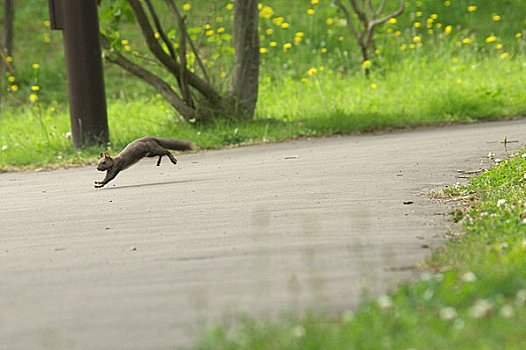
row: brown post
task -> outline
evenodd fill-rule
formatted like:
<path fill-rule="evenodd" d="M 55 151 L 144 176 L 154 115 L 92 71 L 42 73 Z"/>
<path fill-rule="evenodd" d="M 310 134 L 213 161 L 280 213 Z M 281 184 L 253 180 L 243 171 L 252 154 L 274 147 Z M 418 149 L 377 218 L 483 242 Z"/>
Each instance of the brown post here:
<path fill-rule="evenodd" d="M 63 29 L 63 33 L 67 73 L 71 128 L 74 146 L 78 148 L 90 145 L 107 143 L 109 139 L 102 62 L 99 35 L 99 26 L 96 0 L 49 0 L 51 24 L 53 29 Z"/>

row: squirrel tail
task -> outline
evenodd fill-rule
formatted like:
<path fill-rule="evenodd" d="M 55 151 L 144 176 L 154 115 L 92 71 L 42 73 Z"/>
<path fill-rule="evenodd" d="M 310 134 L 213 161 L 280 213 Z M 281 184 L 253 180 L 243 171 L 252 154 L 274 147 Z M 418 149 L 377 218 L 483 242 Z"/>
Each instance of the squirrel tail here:
<path fill-rule="evenodd" d="M 173 150 L 184 151 L 191 150 L 193 149 L 192 144 L 191 142 L 185 140 L 181 140 L 166 138 L 156 138 L 156 141 L 163 147 L 167 149 Z"/>

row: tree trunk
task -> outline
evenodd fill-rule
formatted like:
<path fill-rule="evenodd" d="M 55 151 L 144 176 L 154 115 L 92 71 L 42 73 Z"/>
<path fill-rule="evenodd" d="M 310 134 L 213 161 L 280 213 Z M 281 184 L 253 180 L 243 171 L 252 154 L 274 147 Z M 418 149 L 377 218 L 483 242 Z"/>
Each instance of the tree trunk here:
<path fill-rule="evenodd" d="M 258 0 L 235 0 L 234 28 L 234 36 L 235 64 L 233 73 L 232 90 L 231 94 L 234 100 L 236 117 L 252 118 L 254 114 L 256 106 L 258 94 L 259 62 L 259 45 L 258 22 Z"/>
<path fill-rule="evenodd" d="M 13 30 L 14 8 L 14 0 L 5 0 L 4 5 L 4 35 L 5 35 L 4 39 L 3 48 L 8 56 L 12 56 L 13 36 Z"/>

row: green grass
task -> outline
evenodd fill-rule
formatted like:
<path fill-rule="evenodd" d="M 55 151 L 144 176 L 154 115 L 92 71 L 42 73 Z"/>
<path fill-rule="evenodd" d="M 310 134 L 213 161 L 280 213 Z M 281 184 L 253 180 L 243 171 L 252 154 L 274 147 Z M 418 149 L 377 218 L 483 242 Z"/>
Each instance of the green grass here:
<path fill-rule="evenodd" d="M 345 312 L 337 319 L 312 314 L 301 319 L 289 319 L 278 322 L 255 322 L 247 319 L 235 328 L 217 327 L 202 337 L 196 345 L 198 349 L 421 349 L 521 349 L 526 343 L 526 257 L 526 156 L 518 156 L 512 160 L 504 162 L 469 182 L 467 186 L 458 187 L 447 193 L 452 198 L 461 199 L 476 198 L 475 202 L 461 219 L 464 235 L 453 238 L 427 261 L 427 270 L 417 282 L 400 286 L 396 291 L 364 304 L 354 313 Z"/>
<path fill-rule="evenodd" d="M 280 141 L 297 137 L 342 134 L 390 128 L 399 128 L 459 122 L 466 123 L 508 116 L 517 116 L 526 111 L 526 69 L 521 62 L 504 60 L 489 57 L 478 61 L 472 58 L 446 57 L 432 61 L 407 59 L 398 70 L 391 72 L 374 72 L 369 80 L 359 73 L 339 77 L 333 72 L 321 72 L 306 82 L 290 79 L 278 82 L 262 82 L 257 119 L 251 122 L 235 124 L 222 120 L 210 125 L 195 125 L 177 120 L 171 108 L 159 96 L 148 97 L 142 96 L 109 100 L 108 110 L 112 143 L 111 149 L 118 152 L 131 140 L 147 134 L 187 138 L 203 149 L 219 148 L 229 145 Z M 94 161 L 101 149 L 75 150 L 66 136 L 69 130 L 69 118 L 66 107 L 59 103 L 45 104 L 39 102 L 35 105 L 25 105 L 4 110 L 0 122 L 0 147 L 6 146 L 0 153 L 0 169 L 7 170 L 16 167 L 46 167 L 71 164 L 86 164 Z"/>

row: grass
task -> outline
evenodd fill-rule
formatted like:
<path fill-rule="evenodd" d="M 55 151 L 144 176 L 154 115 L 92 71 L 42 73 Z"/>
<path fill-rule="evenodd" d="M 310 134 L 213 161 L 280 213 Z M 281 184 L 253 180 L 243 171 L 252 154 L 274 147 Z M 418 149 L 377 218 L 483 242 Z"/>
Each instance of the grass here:
<path fill-rule="evenodd" d="M 316 315 L 309 315 L 301 319 L 291 319 L 268 323 L 245 320 L 238 328 L 218 327 L 212 330 L 197 343 L 196 349 L 424 349 L 521 349 L 526 342 L 524 327 L 526 322 L 526 197 L 526 154 L 507 161 L 471 180 L 468 185 L 457 187 L 446 194 L 452 199 L 475 200 L 461 218 L 464 234 L 453 238 L 427 261 L 426 270 L 417 282 L 400 286 L 396 291 L 363 304 L 356 312 L 343 312 L 337 319 Z"/>

